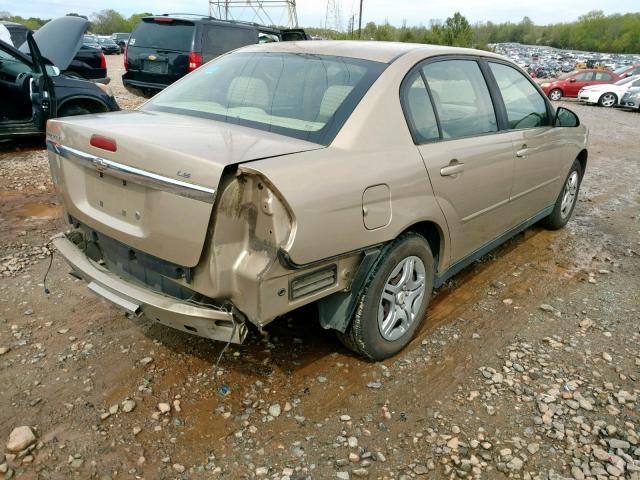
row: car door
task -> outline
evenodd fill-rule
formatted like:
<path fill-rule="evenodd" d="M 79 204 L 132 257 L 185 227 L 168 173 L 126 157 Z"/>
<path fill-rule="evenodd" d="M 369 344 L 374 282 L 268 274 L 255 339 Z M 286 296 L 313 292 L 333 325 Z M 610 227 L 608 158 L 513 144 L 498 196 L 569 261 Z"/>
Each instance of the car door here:
<path fill-rule="evenodd" d="M 580 89 L 585 86 L 593 84 L 594 72 L 582 72 L 569 79 L 566 84 L 565 89 L 564 96 L 572 97 L 576 97 Z"/>
<path fill-rule="evenodd" d="M 543 95 L 524 74 L 512 66 L 502 62 L 490 60 L 488 64 L 502 101 L 501 104 L 514 148 L 514 176 L 509 209 L 523 221 L 533 217 L 554 202 L 559 189 L 559 181 L 565 173 L 561 171 L 561 164 L 558 160 L 562 146 L 556 139 L 556 131 L 553 126 L 553 115 Z"/>
<path fill-rule="evenodd" d="M 422 157 L 435 195 L 446 218 L 451 237 L 453 259 L 458 260 L 472 253 L 509 228 L 514 220 L 506 215 L 512 181 L 514 160 L 513 146 L 508 132 L 500 132 L 491 96 L 477 59 L 468 57 L 429 60 L 413 69 L 403 84 L 403 102 L 409 126 Z"/>

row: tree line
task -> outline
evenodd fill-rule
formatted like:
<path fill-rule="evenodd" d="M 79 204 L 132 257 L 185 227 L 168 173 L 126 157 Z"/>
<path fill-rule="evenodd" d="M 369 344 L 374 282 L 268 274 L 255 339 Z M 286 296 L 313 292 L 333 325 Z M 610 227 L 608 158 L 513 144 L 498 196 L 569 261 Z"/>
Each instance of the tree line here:
<path fill-rule="evenodd" d="M 393 41 L 438 44 L 487 49 L 489 44 L 504 42 L 515 42 L 533 45 L 545 45 L 558 48 L 613 53 L 640 53 L 640 13 L 634 13 L 606 15 L 600 10 L 594 10 L 579 17 L 577 21 L 544 25 L 537 25 L 527 16 L 517 23 L 509 22 L 502 23 L 480 22 L 472 25 L 459 11 L 444 21 L 431 20 L 428 25 L 407 26 L 405 22 L 400 28 L 386 23 L 379 25 L 373 22 L 367 23 L 361 31 L 342 32 L 312 27 L 305 29 L 308 33 L 330 39 L 347 39 L 360 38 L 368 40 Z M 148 13 L 134 14 L 127 18 L 113 9 L 107 9 L 93 14 L 89 19 L 91 23 L 90 31 L 97 34 L 109 34 L 115 32 L 130 32 L 143 16 L 152 15 Z M 0 18 L 24 24 L 33 29 L 38 28 L 49 20 L 34 17 L 28 18 L 13 16 L 6 12 L 0 12 Z M 79 15 L 74 12 L 68 15 Z"/>

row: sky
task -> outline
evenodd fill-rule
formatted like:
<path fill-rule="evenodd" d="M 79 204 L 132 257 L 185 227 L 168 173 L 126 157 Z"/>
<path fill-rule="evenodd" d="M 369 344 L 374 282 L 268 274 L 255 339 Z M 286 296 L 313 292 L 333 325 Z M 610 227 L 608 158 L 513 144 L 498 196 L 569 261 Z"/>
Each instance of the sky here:
<path fill-rule="evenodd" d="M 379 23 L 388 22 L 399 27 L 405 20 L 408 25 L 428 25 L 431 19 L 443 20 L 458 10 L 471 21 L 516 22 L 527 16 L 539 25 L 573 20 L 590 10 L 599 9 L 608 14 L 640 11 L 640 3 L 636 0 L 620 0 L 605 2 L 601 0 L 520 0 L 508 2 L 504 0 L 363 0 L 363 25 L 370 20 Z M 0 0 L 0 12 L 7 11 L 16 16 L 50 18 L 72 12 L 90 16 L 101 9 L 112 8 L 128 16 L 134 13 L 149 11 L 153 13 L 180 12 L 208 13 L 208 0 Z M 327 0 L 297 0 L 297 11 L 300 26 L 325 26 Z M 359 0 L 332 0 L 339 5 L 342 26 L 346 27 L 348 17 L 358 12 Z M 286 15 L 283 10 L 272 11 L 272 18 L 275 23 L 286 24 Z M 245 15 L 246 20 L 254 19 Z"/>

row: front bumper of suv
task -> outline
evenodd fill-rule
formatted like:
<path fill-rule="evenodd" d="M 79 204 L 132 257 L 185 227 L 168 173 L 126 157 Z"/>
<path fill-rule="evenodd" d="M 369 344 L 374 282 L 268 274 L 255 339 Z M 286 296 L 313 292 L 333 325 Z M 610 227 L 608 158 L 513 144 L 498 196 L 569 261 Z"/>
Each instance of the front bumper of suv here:
<path fill-rule="evenodd" d="M 90 289 L 107 300 L 123 309 L 132 318 L 143 314 L 152 320 L 181 331 L 207 338 L 235 343 L 242 343 L 247 335 L 247 326 L 243 323 L 238 323 L 231 311 L 203 306 L 199 306 L 155 292 L 143 286 L 126 281 L 89 259 L 80 248 L 63 234 L 58 234 L 52 238 L 53 244 L 78 276 L 87 281 Z"/>

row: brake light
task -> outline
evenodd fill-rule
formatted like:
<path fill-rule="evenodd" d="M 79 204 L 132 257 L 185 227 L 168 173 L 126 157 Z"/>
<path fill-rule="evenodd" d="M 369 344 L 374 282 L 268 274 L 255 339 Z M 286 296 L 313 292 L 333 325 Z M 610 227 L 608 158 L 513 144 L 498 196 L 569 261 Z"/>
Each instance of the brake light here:
<path fill-rule="evenodd" d="M 107 68 L 106 59 L 104 54 L 101 50 L 100 55 L 101 53 L 101 67 L 102 69 L 106 69 Z"/>
<path fill-rule="evenodd" d="M 113 152 L 117 152 L 117 145 L 115 140 L 98 135 L 93 134 L 90 140 L 90 145 L 94 146 L 94 147 L 102 149 Z"/>
<path fill-rule="evenodd" d="M 124 50 L 124 67 L 125 71 L 128 71 L 128 66 L 127 53 L 128 45 L 125 45 Z"/>
<path fill-rule="evenodd" d="M 189 72 L 193 71 L 198 68 L 203 64 L 203 59 L 202 55 L 196 52 L 191 52 L 189 53 L 188 62 L 188 70 Z"/>
<path fill-rule="evenodd" d="M 155 17 L 154 20 L 154 22 L 159 23 L 170 23 L 174 22 L 174 20 L 173 18 L 165 17 Z"/>

